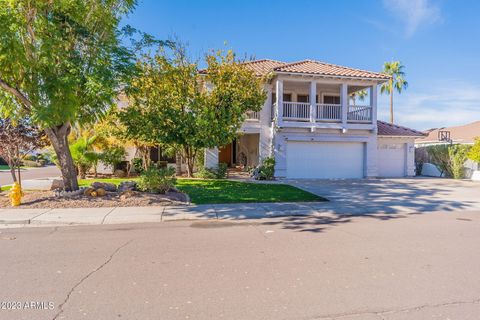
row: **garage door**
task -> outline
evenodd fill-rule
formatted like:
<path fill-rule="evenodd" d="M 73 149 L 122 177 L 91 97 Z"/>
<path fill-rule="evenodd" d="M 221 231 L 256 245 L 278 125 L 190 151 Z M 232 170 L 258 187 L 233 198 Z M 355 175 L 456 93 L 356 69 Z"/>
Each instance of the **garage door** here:
<path fill-rule="evenodd" d="M 400 143 L 397 144 L 393 143 L 379 143 L 378 148 L 378 160 L 379 176 L 384 177 L 404 177 L 405 175 L 406 168 L 405 164 L 406 160 L 406 143 Z"/>
<path fill-rule="evenodd" d="M 287 144 L 287 178 L 313 178 L 324 179 L 347 178 L 364 178 L 364 143 L 356 142 L 303 142 L 289 141 Z"/>

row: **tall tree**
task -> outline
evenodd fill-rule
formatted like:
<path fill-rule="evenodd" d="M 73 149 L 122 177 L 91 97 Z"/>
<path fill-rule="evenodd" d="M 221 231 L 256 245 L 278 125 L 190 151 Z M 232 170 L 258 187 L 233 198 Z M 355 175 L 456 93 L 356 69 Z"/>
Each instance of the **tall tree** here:
<path fill-rule="evenodd" d="M 391 77 L 390 80 L 382 84 L 380 89 L 382 94 L 386 93 L 390 95 L 390 123 L 394 123 L 393 98 L 394 91 L 396 91 L 401 95 L 402 91 L 408 87 L 408 83 L 405 79 L 405 75 L 404 68 L 400 61 L 393 61 L 384 63 L 383 72 Z"/>
<path fill-rule="evenodd" d="M 122 79 L 134 68 L 134 55 L 121 44 L 118 27 L 121 17 L 131 11 L 135 5 L 135 0 L 80 0 L 58 1 L 18 0 L 0 0 L 0 113 L 7 117 L 28 117 L 46 133 L 57 155 L 66 190 L 78 190 L 77 177 L 69 148 L 68 137 L 73 123 L 85 124 L 97 120 L 113 102 Z"/>
<path fill-rule="evenodd" d="M 259 111 L 267 97 L 262 87 L 263 81 L 236 59 L 233 52 L 211 52 L 205 56 L 206 69 L 199 73 L 197 62 L 193 62 L 188 59 L 184 49 L 176 47 L 171 53 L 161 50 L 153 56 L 144 56 L 139 65 L 142 72 L 141 76 L 133 81 L 133 86 L 128 90 L 130 105 L 119 113 L 119 118 L 125 126 L 128 136 L 157 144 L 167 144 L 182 150 L 182 156 L 186 160 L 188 176 L 192 176 L 195 158 L 199 150 L 228 144 L 235 138 L 247 111 Z"/>
<path fill-rule="evenodd" d="M 20 182 L 20 177 L 16 172 L 16 168 L 20 166 L 22 157 L 38 148 L 44 147 L 46 143 L 46 138 L 44 133 L 35 127 L 30 125 L 26 119 L 21 119 L 15 123 L 8 119 L 0 119 L 0 156 L 8 163 L 10 170 L 13 182 Z"/>

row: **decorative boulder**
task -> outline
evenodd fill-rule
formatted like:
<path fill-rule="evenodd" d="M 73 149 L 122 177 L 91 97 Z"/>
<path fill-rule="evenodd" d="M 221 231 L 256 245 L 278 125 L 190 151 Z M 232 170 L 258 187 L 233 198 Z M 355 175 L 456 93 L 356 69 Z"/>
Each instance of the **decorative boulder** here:
<path fill-rule="evenodd" d="M 97 196 L 102 197 L 106 195 L 106 193 L 105 189 L 101 188 L 100 188 L 96 190 Z"/>
<path fill-rule="evenodd" d="M 100 182 L 93 182 L 91 185 L 92 188 L 97 189 L 104 189 L 104 190 L 109 192 L 113 192 L 117 191 L 117 187 L 116 185 L 112 183 Z"/>
<path fill-rule="evenodd" d="M 118 170 L 115 170 L 113 174 L 115 177 L 122 178 L 126 176 L 126 174 L 124 170 L 116 169 Z"/>
<path fill-rule="evenodd" d="M 118 187 L 118 192 L 131 191 L 136 189 L 136 182 L 134 181 L 122 181 Z"/>
<path fill-rule="evenodd" d="M 58 179 L 54 179 L 53 181 L 52 179 L 52 183 L 50 189 L 51 190 L 64 189 L 64 185 L 63 180 Z"/>
<path fill-rule="evenodd" d="M 86 188 L 83 192 L 84 195 L 87 196 L 91 196 L 92 192 L 96 191 L 95 190 L 94 188 L 90 187 L 88 188 Z"/>

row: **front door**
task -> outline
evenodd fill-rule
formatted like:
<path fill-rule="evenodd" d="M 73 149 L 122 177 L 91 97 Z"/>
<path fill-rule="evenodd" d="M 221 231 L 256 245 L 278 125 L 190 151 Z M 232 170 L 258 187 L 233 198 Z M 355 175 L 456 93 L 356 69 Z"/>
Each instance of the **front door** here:
<path fill-rule="evenodd" d="M 229 166 L 232 166 L 232 145 L 231 143 L 227 145 L 219 148 L 219 163 L 225 163 Z"/>

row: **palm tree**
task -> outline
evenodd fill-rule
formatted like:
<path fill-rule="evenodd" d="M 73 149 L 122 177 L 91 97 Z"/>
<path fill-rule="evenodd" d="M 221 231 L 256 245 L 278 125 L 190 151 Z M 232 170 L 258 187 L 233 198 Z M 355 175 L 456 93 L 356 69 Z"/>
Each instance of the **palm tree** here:
<path fill-rule="evenodd" d="M 364 101 L 366 97 L 368 94 L 367 90 L 361 90 L 354 92 L 350 94 L 350 99 L 351 97 L 354 106 L 356 105 L 356 101 L 357 97 L 360 101 Z"/>
<path fill-rule="evenodd" d="M 390 121 L 393 125 L 394 120 L 393 111 L 393 92 L 396 90 L 401 95 L 402 90 L 407 88 L 408 84 L 404 77 L 405 77 L 404 67 L 400 61 L 394 61 L 390 62 L 384 62 L 383 73 L 391 76 L 390 80 L 382 84 L 380 89 L 382 94 L 386 93 L 390 94 Z"/>

